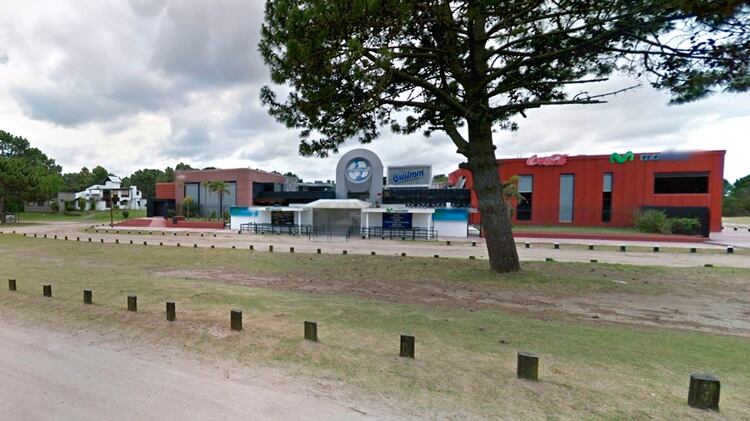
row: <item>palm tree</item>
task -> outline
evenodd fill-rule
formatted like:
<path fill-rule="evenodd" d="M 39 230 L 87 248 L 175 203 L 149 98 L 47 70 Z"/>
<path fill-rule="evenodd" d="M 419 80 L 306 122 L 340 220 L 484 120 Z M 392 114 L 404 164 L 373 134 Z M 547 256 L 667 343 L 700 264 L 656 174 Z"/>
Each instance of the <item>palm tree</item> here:
<path fill-rule="evenodd" d="M 226 194 L 230 194 L 229 184 L 223 181 L 208 181 L 203 183 L 208 190 L 218 194 L 219 198 L 219 202 L 220 212 L 222 216 L 222 220 L 226 221 L 224 220 L 223 203 L 223 196 Z"/>

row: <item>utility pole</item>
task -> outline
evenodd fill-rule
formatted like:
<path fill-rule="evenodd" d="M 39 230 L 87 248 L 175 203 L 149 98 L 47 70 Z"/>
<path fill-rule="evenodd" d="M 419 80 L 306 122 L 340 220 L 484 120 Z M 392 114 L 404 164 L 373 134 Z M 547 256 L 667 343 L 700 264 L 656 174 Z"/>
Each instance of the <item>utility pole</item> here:
<path fill-rule="evenodd" d="M 113 227 L 113 196 L 111 192 L 110 193 L 110 227 Z"/>

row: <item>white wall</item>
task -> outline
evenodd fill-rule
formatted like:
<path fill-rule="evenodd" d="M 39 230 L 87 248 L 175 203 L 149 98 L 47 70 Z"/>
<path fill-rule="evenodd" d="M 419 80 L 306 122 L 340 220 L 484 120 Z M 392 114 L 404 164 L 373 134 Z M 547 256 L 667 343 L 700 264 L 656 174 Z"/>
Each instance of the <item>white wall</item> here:
<path fill-rule="evenodd" d="M 432 218 L 432 214 L 418 213 L 414 213 L 412 217 L 412 228 L 430 228 L 430 223 Z"/>
<path fill-rule="evenodd" d="M 439 221 L 434 221 L 434 229 L 436 230 L 439 237 L 467 237 L 468 222 L 462 221 Z"/>

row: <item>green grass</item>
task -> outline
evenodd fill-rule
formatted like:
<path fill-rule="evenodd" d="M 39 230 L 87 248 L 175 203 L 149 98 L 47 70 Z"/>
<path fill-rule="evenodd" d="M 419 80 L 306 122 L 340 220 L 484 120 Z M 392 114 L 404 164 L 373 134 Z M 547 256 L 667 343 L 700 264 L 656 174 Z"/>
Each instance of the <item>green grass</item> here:
<path fill-rule="evenodd" d="M 499 275 L 488 272 L 482 262 L 465 260 L 267 253 L 222 249 L 201 249 L 77 243 L 2 235 L 0 239 L 0 279 L 17 278 L 19 292 L 0 291 L 0 315 L 5 319 L 98 332 L 118 338 L 179 347 L 214 358 L 230 358 L 242 362 L 283 368 L 299 375 L 347 385 L 355 395 L 410 403 L 414 415 L 436 414 L 457 418 L 555 419 L 704 419 L 712 415 L 686 407 L 688 375 L 698 370 L 713 373 L 722 380 L 722 414 L 728 419 L 750 418 L 750 364 L 750 341 L 745 338 L 654 328 L 641 328 L 563 320 L 552 317 L 532 318 L 498 311 L 411 304 L 408 296 L 398 302 L 359 298 L 354 294 L 292 292 L 270 288 L 271 284 L 293 278 L 308 279 L 314 288 L 339 279 L 355 279 L 357 283 L 412 284 L 429 281 L 449 286 L 492 285 L 511 290 L 554 291 L 562 294 L 623 293 L 660 294 L 671 288 L 658 282 L 665 278 L 684 279 L 686 285 L 703 280 L 710 285 L 729 277 L 750 279 L 750 271 L 652 268 L 600 265 L 549 263 L 527 264 L 520 274 Z M 516 350 L 538 351 L 541 358 L 540 383 L 515 380 L 514 368 Z M 417 337 L 417 360 L 398 358 L 398 335 L 406 331 Z M 246 331 L 232 334 L 227 327 L 230 308 L 244 309 Z M 321 343 L 315 344 L 302 341 L 302 320 L 317 320 Z M 652 282 L 638 286 L 618 285 L 601 279 L 602 270 L 611 277 L 627 276 Z M 163 322 L 164 300 L 177 300 L 177 323 Z M 125 312 L 126 294 L 137 293 L 140 311 L 136 314 Z M 265 279 L 270 283 L 269 288 L 243 285 L 241 276 Z M 93 288 L 95 306 L 82 305 L 82 288 Z M 41 298 L 41 283 L 53 283 L 54 299 Z M 239 275 L 235 282 L 228 281 L 231 274 Z"/>
<path fill-rule="evenodd" d="M 70 212 L 65 214 L 57 213 L 27 212 L 23 212 L 18 215 L 21 222 L 58 221 L 77 221 L 84 222 L 89 221 L 93 222 L 110 221 L 110 211 L 89 211 L 87 212 Z M 146 210 L 130 210 L 128 219 L 141 218 L 146 217 Z M 115 221 L 121 221 L 125 219 L 122 215 L 122 210 L 116 210 L 113 215 Z"/>
<path fill-rule="evenodd" d="M 743 217 L 723 217 L 722 219 L 723 223 L 728 224 L 737 224 L 750 225 L 750 216 L 747 216 Z"/>

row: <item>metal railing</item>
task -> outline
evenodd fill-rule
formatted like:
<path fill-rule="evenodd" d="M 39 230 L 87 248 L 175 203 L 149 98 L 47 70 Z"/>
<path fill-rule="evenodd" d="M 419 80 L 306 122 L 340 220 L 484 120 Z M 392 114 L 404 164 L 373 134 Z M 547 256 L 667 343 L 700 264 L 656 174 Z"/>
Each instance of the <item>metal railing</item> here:
<path fill-rule="evenodd" d="M 437 240 L 438 236 L 437 230 L 430 228 L 417 227 L 408 229 L 400 228 L 367 227 L 366 227 L 361 228 L 360 233 L 363 239 L 376 238 L 386 239 L 423 240 Z"/>
<path fill-rule="evenodd" d="M 274 234 L 278 235 L 282 234 L 295 235 L 305 235 L 310 236 L 313 230 L 313 227 L 309 225 L 282 225 L 266 223 L 245 223 L 240 225 L 240 233 L 244 232 L 256 234 Z"/>

